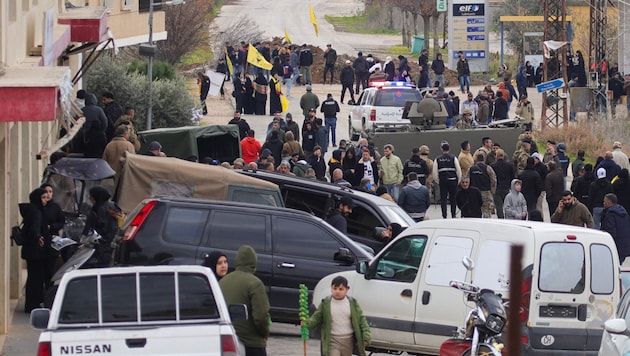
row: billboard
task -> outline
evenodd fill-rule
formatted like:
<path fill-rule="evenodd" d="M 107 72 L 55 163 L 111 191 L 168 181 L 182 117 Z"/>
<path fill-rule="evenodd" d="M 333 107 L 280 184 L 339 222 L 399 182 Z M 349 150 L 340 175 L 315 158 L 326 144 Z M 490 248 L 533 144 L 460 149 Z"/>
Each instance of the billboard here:
<path fill-rule="evenodd" d="M 465 54 L 469 61 L 469 66 L 472 72 L 487 72 L 489 60 L 488 42 L 489 22 L 487 1 L 481 0 L 454 0 L 449 9 L 449 42 L 449 68 L 455 70 L 459 58 L 457 54 L 460 50 Z"/>

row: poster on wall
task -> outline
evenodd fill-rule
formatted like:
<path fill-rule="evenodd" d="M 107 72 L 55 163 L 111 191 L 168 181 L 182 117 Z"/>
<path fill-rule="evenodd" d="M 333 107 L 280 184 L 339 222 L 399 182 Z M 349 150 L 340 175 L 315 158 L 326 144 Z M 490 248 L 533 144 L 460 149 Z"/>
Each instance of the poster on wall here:
<path fill-rule="evenodd" d="M 489 22 L 487 1 L 471 0 L 455 0 L 451 5 L 449 16 L 449 28 L 452 29 L 449 33 L 449 68 L 454 69 L 459 59 L 458 52 L 461 51 L 465 54 L 469 61 L 469 66 L 472 72 L 487 72 L 489 60 L 488 42 Z"/>

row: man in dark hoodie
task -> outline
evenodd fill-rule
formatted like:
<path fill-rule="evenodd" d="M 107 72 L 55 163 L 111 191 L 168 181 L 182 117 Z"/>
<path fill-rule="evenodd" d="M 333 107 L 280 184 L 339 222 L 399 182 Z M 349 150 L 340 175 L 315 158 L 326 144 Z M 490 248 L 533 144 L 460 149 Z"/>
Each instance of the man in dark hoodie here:
<path fill-rule="evenodd" d="M 555 161 L 550 161 L 548 164 L 549 172 L 546 176 L 544 182 L 547 202 L 549 210 L 550 215 L 552 215 L 561 200 L 564 189 L 564 179 L 562 173 L 561 168 L 557 166 Z"/>
<path fill-rule="evenodd" d="M 586 164 L 578 167 L 578 176 L 574 177 L 573 181 L 571 185 L 571 190 L 576 198 L 582 203 L 586 205 L 588 204 L 588 196 L 590 185 L 596 178 L 594 177 L 592 164 Z"/>
<path fill-rule="evenodd" d="M 612 193 L 607 193 L 603 200 L 604 209 L 601 224 L 601 230 L 607 232 L 612 236 L 618 251 L 620 264 L 622 264 L 627 256 L 630 256 L 630 218 L 626 210 L 621 205 L 617 204 L 617 196 Z"/>
<path fill-rule="evenodd" d="M 605 195 L 612 192 L 612 186 L 610 182 L 606 177 L 606 169 L 602 168 L 597 168 L 597 179 L 590 184 L 588 202 L 588 207 L 594 219 L 594 228 L 599 230 L 601 226 L 601 221 L 605 204 L 603 203 Z"/>
<path fill-rule="evenodd" d="M 522 181 L 522 193 L 526 199 L 527 203 L 528 212 L 536 209 L 537 200 L 541 192 L 543 187 L 542 180 L 539 174 L 534 167 L 534 158 L 532 157 L 527 158 L 527 163 L 525 169 L 518 175 L 518 179 Z"/>
<path fill-rule="evenodd" d="M 355 75 L 354 70 L 352 67 L 352 63 L 350 60 L 346 60 L 345 65 L 341 70 L 340 76 L 340 80 L 342 85 L 342 89 L 340 102 L 343 104 L 346 91 L 347 89 L 349 92 L 353 104 L 355 101 L 353 86 L 355 79 Z"/>
<path fill-rule="evenodd" d="M 102 158 L 105 147 L 107 144 L 106 132 L 108 127 L 108 119 L 103 110 L 97 104 L 97 97 L 92 93 L 86 93 L 85 106 L 82 110 L 86 120 L 85 123 L 73 141 L 73 146 L 76 140 L 81 140 L 83 144 L 83 153 L 85 158 Z"/>
<path fill-rule="evenodd" d="M 233 324 L 236 333 L 240 340 L 245 346 L 247 356 L 266 356 L 266 346 L 270 331 L 270 314 L 269 316 L 270 305 L 263 282 L 255 275 L 257 263 L 257 256 L 255 250 L 250 246 L 246 245 L 240 247 L 236 256 L 236 267 L 234 271 L 228 274 L 219 281 L 223 295 L 227 304 L 246 304 L 248 312 L 248 319 L 243 321 L 234 321 Z"/>
<path fill-rule="evenodd" d="M 363 52 L 358 52 L 358 55 L 354 62 L 352 66 L 355 72 L 356 81 L 355 90 L 355 94 L 360 94 L 359 87 L 361 86 L 363 91 L 368 85 L 367 81 L 369 77 L 369 66 L 365 57 L 363 57 Z"/>
<path fill-rule="evenodd" d="M 408 183 L 401 190 L 397 202 L 399 206 L 405 210 L 413 220 L 417 222 L 425 220 L 424 219 L 426 211 L 431 205 L 431 200 L 429 192 L 427 188 L 418 181 L 418 176 L 415 172 L 411 172 L 406 175 Z"/>

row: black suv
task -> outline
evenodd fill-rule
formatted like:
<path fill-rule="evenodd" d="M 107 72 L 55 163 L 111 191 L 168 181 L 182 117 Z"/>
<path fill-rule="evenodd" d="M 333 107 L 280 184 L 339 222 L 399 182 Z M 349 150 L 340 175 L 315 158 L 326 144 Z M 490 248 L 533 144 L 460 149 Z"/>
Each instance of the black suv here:
<path fill-rule="evenodd" d="M 286 207 L 307 212 L 320 218 L 324 219 L 330 210 L 335 207 L 335 202 L 343 196 L 348 196 L 353 199 L 355 206 L 352 213 L 347 219 L 348 236 L 355 241 L 371 247 L 378 252 L 384 245 L 375 238 L 375 227 L 384 227 L 393 222 L 398 223 L 403 227 L 409 227 L 416 222 L 401 208 L 397 204 L 371 194 L 329 183 L 282 174 L 263 171 L 244 170 L 239 172 L 243 174 L 261 179 L 277 184 L 280 189 Z"/>
<path fill-rule="evenodd" d="M 116 239 L 114 265 L 125 265 L 202 264 L 204 255 L 214 250 L 220 250 L 228 256 L 230 270 L 234 269 L 237 249 L 243 245 L 250 245 L 256 250 L 258 257 L 257 275 L 266 286 L 271 305 L 272 319 L 283 322 L 299 322 L 299 284 L 304 283 L 312 291 L 319 280 L 326 275 L 341 271 L 354 269 L 358 262 L 372 257 L 367 251 L 320 219 L 297 210 L 244 203 L 169 197 L 146 199 L 130 213 L 121 229 L 122 233 Z"/>

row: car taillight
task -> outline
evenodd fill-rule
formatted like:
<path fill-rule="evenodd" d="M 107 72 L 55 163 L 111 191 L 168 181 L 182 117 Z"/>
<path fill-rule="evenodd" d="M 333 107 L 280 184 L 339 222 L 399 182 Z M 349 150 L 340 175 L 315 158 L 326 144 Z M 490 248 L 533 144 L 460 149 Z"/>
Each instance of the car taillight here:
<path fill-rule="evenodd" d="M 531 293 L 532 277 L 531 275 L 523 279 L 522 286 L 522 292 L 520 309 L 519 318 L 521 323 L 525 323 L 528 321 L 529 313 L 530 301 Z"/>
<path fill-rule="evenodd" d="M 151 211 L 155 206 L 157 204 L 157 200 L 151 200 L 146 203 L 134 218 L 130 224 L 126 229 L 123 236 L 123 241 L 126 242 L 132 241 L 135 235 L 140 227 L 148 216 Z"/>
<path fill-rule="evenodd" d="M 224 356 L 236 356 L 237 354 L 237 342 L 235 336 L 231 335 L 223 334 L 225 335 L 221 335 L 221 355 Z"/>
<path fill-rule="evenodd" d="M 376 110 L 374 109 L 373 108 L 370 112 L 370 121 L 376 121 Z"/>
<path fill-rule="evenodd" d="M 51 356 L 51 343 L 49 342 L 40 342 L 38 345 L 37 356 Z"/>

